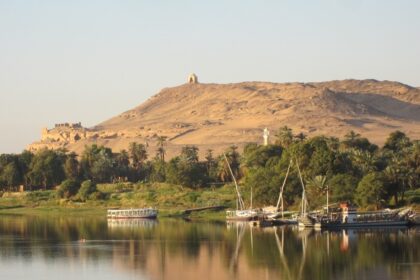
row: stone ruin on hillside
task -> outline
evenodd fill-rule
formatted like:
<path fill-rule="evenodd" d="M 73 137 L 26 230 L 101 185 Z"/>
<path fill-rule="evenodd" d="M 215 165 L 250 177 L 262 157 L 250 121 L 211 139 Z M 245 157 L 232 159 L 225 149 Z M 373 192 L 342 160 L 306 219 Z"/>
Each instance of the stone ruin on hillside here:
<path fill-rule="evenodd" d="M 59 123 L 54 125 L 55 128 L 63 127 L 68 128 L 82 128 L 81 122 L 77 122 L 79 123 Z"/>
<path fill-rule="evenodd" d="M 61 123 L 55 124 L 53 129 L 43 128 L 41 134 L 41 142 L 75 142 L 79 140 L 87 138 L 87 129 L 82 126 L 80 122 L 76 123 Z"/>

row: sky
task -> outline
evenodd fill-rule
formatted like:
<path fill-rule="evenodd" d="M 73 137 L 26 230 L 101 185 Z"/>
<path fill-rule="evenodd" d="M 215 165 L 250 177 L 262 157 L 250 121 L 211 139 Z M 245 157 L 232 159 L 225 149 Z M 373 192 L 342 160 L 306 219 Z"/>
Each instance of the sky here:
<path fill-rule="evenodd" d="M 352 78 L 363 79 L 393 80 L 420 87 L 420 1 L 396 0 L 259 0 L 214 0 L 210 1 L 186 0 L 169 1 L 113 0 L 0 0 L 0 153 L 19 153 L 30 143 L 40 138 L 41 129 L 62 122 L 82 122 L 83 126 L 91 127 L 140 104 L 163 88 L 179 85 L 185 82 L 189 73 L 196 73 L 201 83 L 226 83 L 248 81 L 294 82 L 312 82 Z"/>

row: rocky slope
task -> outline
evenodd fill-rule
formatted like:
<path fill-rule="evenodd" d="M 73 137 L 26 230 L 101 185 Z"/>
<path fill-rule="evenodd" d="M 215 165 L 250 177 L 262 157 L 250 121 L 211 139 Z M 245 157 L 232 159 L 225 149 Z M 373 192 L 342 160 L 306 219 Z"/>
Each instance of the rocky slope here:
<path fill-rule="evenodd" d="M 156 148 L 158 135 L 167 137 L 167 148 L 169 157 L 178 152 L 183 145 L 197 145 L 202 153 L 211 148 L 217 153 L 232 144 L 242 146 L 248 142 L 261 142 L 264 127 L 270 128 L 272 136 L 278 128 L 287 125 L 297 133 L 302 132 L 310 136 L 322 134 L 341 137 L 349 131 L 354 130 L 378 144 L 382 144 L 389 133 L 396 130 L 402 130 L 412 138 L 420 139 L 420 89 L 408 86 L 397 82 L 369 80 L 345 80 L 316 83 L 287 83 L 247 82 L 232 84 L 187 84 L 170 88 L 166 88 L 139 106 L 86 130 L 83 135 L 76 140 L 71 128 L 60 127 L 45 131 L 41 141 L 30 145 L 29 149 L 38 149 L 46 146 L 52 148 L 65 147 L 80 153 L 86 144 L 95 143 L 106 145 L 116 151 L 126 148 L 130 142 L 148 143 L 149 153 L 153 155 Z M 67 140 L 53 136 L 57 134 L 69 136 Z"/>

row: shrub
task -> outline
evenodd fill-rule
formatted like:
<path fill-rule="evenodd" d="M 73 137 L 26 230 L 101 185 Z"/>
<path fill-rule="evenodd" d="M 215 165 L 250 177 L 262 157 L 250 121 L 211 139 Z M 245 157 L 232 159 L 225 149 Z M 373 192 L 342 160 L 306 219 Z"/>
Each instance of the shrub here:
<path fill-rule="evenodd" d="M 96 191 L 94 192 L 89 195 L 89 199 L 92 200 L 101 200 L 106 198 L 106 194 L 103 193 L 98 191 Z"/>
<path fill-rule="evenodd" d="M 81 200 L 85 201 L 91 194 L 96 192 L 97 190 L 95 182 L 94 184 L 91 180 L 87 180 L 82 183 L 80 188 L 78 192 L 78 195 Z"/>
<path fill-rule="evenodd" d="M 57 190 L 57 196 L 60 198 L 69 198 L 75 195 L 78 191 L 80 187 L 79 183 L 76 181 L 71 179 L 67 179 L 61 183 Z"/>

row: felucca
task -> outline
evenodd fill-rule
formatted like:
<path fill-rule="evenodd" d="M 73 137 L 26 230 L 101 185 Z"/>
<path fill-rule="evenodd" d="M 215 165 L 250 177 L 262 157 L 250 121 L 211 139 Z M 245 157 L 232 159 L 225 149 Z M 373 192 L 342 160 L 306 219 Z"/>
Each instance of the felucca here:
<path fill-rule="evenodd" d="M 245 221 L 256 220 L 258 217 L 258 211 L 251 209 L 246 209 L 245 210 L 245 205 L 242 197 L 239 190 L 239 187 L 228 160 L 227 159 L 226 155 L 224 153 L 224 158 L 227 164 L 230 173 L 234 183 L 237 195 L 237 209 L 235 210 L 227 210 L 226 213 L 226 219 L 229 220 L 240 220 Z M 251 208 L 252 208 L 252 201 L 251 203 Z"/>
<path fill-rule="evenodd" d="M 293 224 L 297 223 L 297 220 L 292 218 L 285 218 L 285 214 L 288 215 L 292 214 L 294 212 L 288 212 L 290 211 L 285 212 L 284 209 L 284 201 L 283 196 L 284 190 L 290 170 L 293 163 L 291 159 L 289 165 L 287 169 L 286 175 L 280 189 L 279 195 L 276 206 L 272 206 L 264 207 L 263 210 L 263 215 L 269 219 L 272 219 L 281 224 Z"/>

